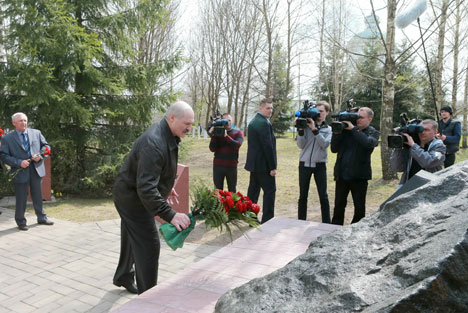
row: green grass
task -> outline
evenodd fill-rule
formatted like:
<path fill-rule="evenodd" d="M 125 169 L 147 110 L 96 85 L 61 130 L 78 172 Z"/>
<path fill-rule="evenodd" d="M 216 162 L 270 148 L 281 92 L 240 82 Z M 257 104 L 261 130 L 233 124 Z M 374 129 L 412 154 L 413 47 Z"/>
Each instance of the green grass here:
<path fill-rule="evenodd" d="M 298 179 L 298 162 L 300 151 L 291 135 L 291 133 L 281 138 L 277 138 L 278 169 L 276 182 L 277 186 L 275 209 L 275 216 L 297 218 L 297 202 L 299 194 Z M 84 199 L 73 197 L 59 199 L 56 203 L 45 202 L 44 206 L 48 215 L 54 218 L 80 222 L 96 221 L 119 218 L 111 199 Z M 190 186 L 194 186 L 200 179 L 208 185 L 212 185 L 212 166 L 213 154 L 208 150 L 209 141 L 190 137 L 183 140 L 183 154 L 179 162 L 189 166 L 189 176 Z M 367 213 L 369 214 L 377 209 L 381 203 L 391 195 L 396 189 L 399 180 L 386 181 L 382 180 L 382 175 L 380 157 L 380 148 L 376 147 L 372 155 L 372 164 L 373 178 L 369 183 L 367 199 Z M 240 150 L 237 190 L 243 193 L 247 193 L 249 174 L 244 168 L 247 149 L 247 142 L 244 143 Z M 320 211 L 319 200 L 313 180 L 310 187 L 308 220 L 320 221 Z M 333 168 L 337 155 L 329 152 L 329 160 L 327 165 L 328 181 L 328 191 L 331 209 L 333 210 L 335 184 L 333 180 Z M 353 215 L 351 195 L 348 200 L 345 223 L 349 223 Z M 457 152 L 457 162 L 468 159 L 468 149 Z M 261 195 L 259 201 L 261 205 Z"/>

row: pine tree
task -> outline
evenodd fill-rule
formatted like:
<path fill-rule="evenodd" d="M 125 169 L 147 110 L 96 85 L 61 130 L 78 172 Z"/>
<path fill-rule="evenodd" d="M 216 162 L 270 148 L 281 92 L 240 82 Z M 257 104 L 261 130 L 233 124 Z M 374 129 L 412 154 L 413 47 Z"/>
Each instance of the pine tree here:
<path fill-rule="evenodd" d="M 0 19 L 4 21 L 3 37 L 0 44 L 6 50 L 5 61 L 0 69 L 0 86 L 3 92 L 0 98 L 0 111 L 7 122 L 12 113 L 21 111 L 27 114 L 32 125 L 42 131 L 53 147 L 53 188 L 71 192 L 90 190 L 107 190 L 112 183 L 113 178 L 132 142 L 151 122 L 154 111 L 163 109 L 174 97 L 170 91 L 162 90 L 159 85 L 161 79 L 169 76 L 180 61 L 179 55 L 152 63 L 143 63 L 139 61 L 136 45 L 151 26 L 164 25 L 166 16 L 165 7 L 167 1 L 140 0 L 136 1 L 104 0 L 89 1 L 69 0 L 3 0 L 0 4 L 2 8 Z"/>

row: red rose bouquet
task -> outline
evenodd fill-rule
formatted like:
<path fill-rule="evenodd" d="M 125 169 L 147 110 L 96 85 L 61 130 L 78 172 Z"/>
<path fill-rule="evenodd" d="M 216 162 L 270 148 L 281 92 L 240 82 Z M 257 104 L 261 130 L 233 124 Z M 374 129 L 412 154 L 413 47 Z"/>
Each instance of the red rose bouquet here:
<path fill-rule="evenodd" d="M 48 157 L 51 153 L 51 149 L 50 151 L 49 147 L 45 146 L 44 148 L 39 155 L 40 155 L 42 159 Z M 11 181 L 25 168 L 21 168 L 21 167 L 14 171 L 10 172 L 9 179 L 9 181 Z M 27 159 L 28 162 L 30 162 L 33 160 L 31 159 Z"/>
<path fill-rule="evenodd" d="M 2 137 L 4 133 L 3 129 L 0 128 L 0 139 Z"/>
<path fill-rule="evenodd" d="M 239 192 L 235 193 L 209 188 L 203 184 L 197 186 L 192 194 L 192 206 L 191 213 L 188 214 L 191 220 L 191 225 L 187 228 L 179 232 L 172 224 L 168 223 L 161 225 L 159 229 L 167 244 L 174 250 L 183 246 L 184 241 L 194 227 L 197 220 L 205 220 L 205 226 L 209 229 L 216 228 L 222 233 L 224 229 L 230 236 L 232 242 L 232 232 L 231 227 L 235 226 L 241 230 L 242 224 L 257 228 L 259 224 L 257 217 L 260 207 L 251 201 L 248 197 L 244 196 Z"/>

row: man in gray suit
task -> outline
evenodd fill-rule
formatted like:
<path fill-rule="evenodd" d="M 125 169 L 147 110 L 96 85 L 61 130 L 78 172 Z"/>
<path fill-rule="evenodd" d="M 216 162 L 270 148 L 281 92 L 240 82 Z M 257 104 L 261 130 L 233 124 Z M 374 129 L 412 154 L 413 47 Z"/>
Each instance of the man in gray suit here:
<path fill-rule="evenodd" d="M 48 219 L 43 208 L 41 187 L 42 177 L 45 176 L 45 167 L 41 156 L 41 152 L 50 147 L 39 130 L 28 128 L 27 125 L 28 119 L 24 113 L 19 112 L 12 115 L 12 122 L 16 129 L 3 137 L 0 149 L 0 159 L 11 167 L 12 172 L 19 171 L 13 179 L 16 199 L 16 205 L 15 220 L 20 230 L 28 230 L 27 221 L 25 217 L 25 213 L 28 194 L 28 187 L 30 188 L 31 196 L 38 223 L 45 225 L 53 225 L 53 222 Z"/>

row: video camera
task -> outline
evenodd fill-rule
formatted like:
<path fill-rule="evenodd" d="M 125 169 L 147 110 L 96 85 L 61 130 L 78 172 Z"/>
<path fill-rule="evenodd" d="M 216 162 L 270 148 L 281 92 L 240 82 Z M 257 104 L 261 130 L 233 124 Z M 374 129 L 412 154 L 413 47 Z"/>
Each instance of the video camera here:
<path fill-rule="evenodd" d="M 346 101 L 347 109 L 344 111 L 334 114 L 330 116 L 336 120 L 331 123 L 331 125 L 333 134 L 341 134 L 344 129 L 348 125 L 343 121 L 348 121 L 352 123 L 354 125 L 356 125 L 356 121 L 360 118 L 360 116 L 358 112 L 360 108 L 360 107 L 356 106 L 354 101 L 355 100 L 351 99 Z"/>
<path fill-rule="evenodd" d="M 208 122 L 207 129 L 208 133 L 210 129 L 210 128 L 214 126 L 213 134 L 214 136 L 219 137 L 224 137 L 225 133 L 225 126 L 230 122 L 226 119 L 222 119 L 222 117 L 218 109 L 216 111 L 216 115 L 214 116 L 210 116 L 210 121 Z"/>
<path fill-rule="evenodd" d="M 303 108 L 299 111 L 296 112 L 295 115 L 297 117 L 295 127 L 299 129 L 304 129 L 308 127 L 309 122 L 306 118 L 311 118 L 315 120 L 320 113 L 318 109 L 316 107 L 316 103 L 313 101 L 305 100 L 303 103 Z"/>
<path fill-rule="evenodd" d="M 419 143 L 419 138 L 418 134 L 424 131 L 424 127 L 420 124 L 422 120 L 417 118 L 415 119 L 409 120 L 405 112 L 400 115 L 400 127 L 394 130 L 394 134 L 388 136 L 387 139 L 389 148 L 402 148 L 407 140 L 406 136 L 400 135 L 405 133 L 410 135 L 416 143 Z"/>

